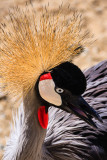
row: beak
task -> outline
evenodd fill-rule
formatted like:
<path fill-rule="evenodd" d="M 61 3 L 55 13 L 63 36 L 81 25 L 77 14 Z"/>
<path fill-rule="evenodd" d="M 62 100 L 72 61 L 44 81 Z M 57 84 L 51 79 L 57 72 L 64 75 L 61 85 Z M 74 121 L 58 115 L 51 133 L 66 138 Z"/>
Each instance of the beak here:
<path fill-rule="evenodd" d="M 101 118 L 97 112 L 80 96 L 71 96 L 73 97 L 69 99 L 73 99 L 71 101 L 66 99 L 65 102 L 62 103 L 65 105 L 62 105 L 62 109 L 66 111 L 67 112 L 72 113 L 72 112 L 83 120 L 87 122 L 89 124 L 95 128 L 97 128 L 96 124 L 94 123 L 92 119 L 93 117 L 98 120 L 98 121 L 103 122 Z"/>

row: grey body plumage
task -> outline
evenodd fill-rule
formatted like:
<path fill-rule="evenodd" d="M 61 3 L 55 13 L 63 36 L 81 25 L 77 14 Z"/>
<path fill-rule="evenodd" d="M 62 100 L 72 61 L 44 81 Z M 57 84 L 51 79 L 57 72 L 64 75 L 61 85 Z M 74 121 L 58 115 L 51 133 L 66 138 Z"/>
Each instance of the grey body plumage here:
<path fill-rule="evenodd" d="M 99 128 L 95 129 L 91 127 L 74 115 L 71 116 L 71 115 L 65 112 L 58 109 L 52 108 L 50 110 L 50 117 L 49 126 L 47 131 L 47 135 L 45 141 L 45 145 L 46 147 L 50 152 L 53 156 L 55 160 L 70 160 L 73 158 L 77 160 L 106 160 L 107 158 L 107 61 L 104 61 L 85 71 L 84 72 L 85 75 L 87 80 L 87 88 L 83 96 L 88 103 L 99 113 L 103 120 L 103 124 L 96 121 L 96 123 L 98 127 Z"/>
<path fill-rule="evenodd" d="M 37 136 L 36 132 L 37 130 L 36 126 L 32 126 L 33 124 L 32 117 L 29 125 L 26 115 L 23 110 L 24 109 L 19 109 L 19 119 L 16 119 L 15 130 L 11 135 L 11 137 L 5 149 L 4 160 L 25 160 L 23 159 L 30 160 L 67 160 L 106 160 L 107 158 L 107 101 L 107 61 L 104 61 L 89 69 L 84 72 L 87 80 L 87 88 L 83 96 L 86 101 L 96 110 L 103 119 L 103 123 L 101 123 L 96 120 L 94 120 L 98 128 L 96 130 L 83 121 L 74 115 L 72 115 L 54 107 L 49 108 L 49 122 L 47 130 L 46 137 L 44 132 L 43 136 L 38 131 L 38 135 L 43 138 L 38 142 L 43 145 L 40 151 L 41 154 L 36 156 L 37 148 L 38 144 L 37 143 Z M 21 138 L 22 137 L 21 143 L 19 146 L 18 144 Z M 26 131 L 30 134 L 26 137 Z M 30 130 L 24 129 L 30 127 Z M 42 141 L 45 137 L 44 144 Z M 17 141 L 12 137 L 16 137 Z M 29 105 L 33 105 L 30 102 Z M 14 148 L 14 151 L 10 148 Z M 29 143 L 29 138 L 30 140 L 31 143 Z M 39 131 L 41 130 L 39 127 Z"/>

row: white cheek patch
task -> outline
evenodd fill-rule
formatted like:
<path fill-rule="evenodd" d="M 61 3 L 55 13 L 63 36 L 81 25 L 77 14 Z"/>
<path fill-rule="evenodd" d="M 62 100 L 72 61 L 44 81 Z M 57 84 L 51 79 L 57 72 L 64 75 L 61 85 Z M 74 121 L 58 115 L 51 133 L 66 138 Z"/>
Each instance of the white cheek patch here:
<path fill-rule="evenodd" d="M 42 98 L 48 102 L 53 104 L 57 106 L 60 106 L 62 103 L 61 96 L 57 93 L 56 93 L 54 89 L 55 87 L 54 81 L 51 79 L 47 79 L 45 80 L 39 81 L 39 92 Z"/>

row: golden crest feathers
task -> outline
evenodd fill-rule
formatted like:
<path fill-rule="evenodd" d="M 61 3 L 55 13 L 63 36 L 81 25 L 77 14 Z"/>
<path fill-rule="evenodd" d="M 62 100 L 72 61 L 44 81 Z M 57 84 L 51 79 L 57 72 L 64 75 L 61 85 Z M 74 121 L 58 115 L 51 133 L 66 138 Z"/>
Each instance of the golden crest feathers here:
<path fill-rule="evenodd" d="M 20 93 L 25 92 L 25 94 L 34 87 L 36 82 L 38 78 L 44 71 L 48 71 L 58 65 L 62 63 L 67 61 L 71 61 L 76 54 L 80 53 L 84 45 L 84 35 L 80 31 L 81 27 L 80 22 L 80 16 L 76 15 L 72 16 L 71 20 L 66 20 L 66 18 L 60 19 L 60 13 L 56 17 L 52 15 L 46 10 L 44 9 L 39 17 L 39 19 L 32 6 L 30 9 L 21 9 L 17 8 L 13 10 L 10 14 L 10 21 L 5 24 L 1 24 L 0 29 L 0 75 L 3 79 L 2 81 L 6 84 L 8 92 L 13 92 L 17 95 Z"/>

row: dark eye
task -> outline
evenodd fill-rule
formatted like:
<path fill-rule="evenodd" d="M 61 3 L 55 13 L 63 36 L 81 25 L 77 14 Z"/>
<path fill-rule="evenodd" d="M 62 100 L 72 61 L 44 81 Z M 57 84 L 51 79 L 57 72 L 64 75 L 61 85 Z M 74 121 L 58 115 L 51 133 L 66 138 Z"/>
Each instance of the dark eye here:
<path fill-rule="evenodd" d="M 59 93 L 63 93 L 65 91 L 61 88 L 56 88 L 56 92 Z"/>

